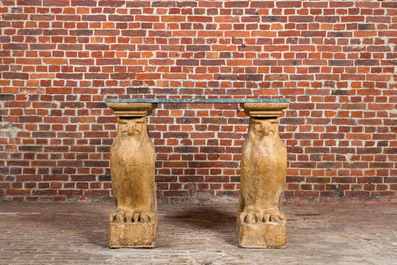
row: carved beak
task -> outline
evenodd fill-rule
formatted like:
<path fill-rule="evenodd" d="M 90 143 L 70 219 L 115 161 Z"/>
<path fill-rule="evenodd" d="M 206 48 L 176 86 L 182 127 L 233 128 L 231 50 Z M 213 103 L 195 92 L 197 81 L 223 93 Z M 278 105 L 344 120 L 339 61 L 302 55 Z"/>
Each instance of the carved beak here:
<path fill-rule="evenodd" d="M 270 132 L 270 129 L 268 125 L 263 125 L 263 129 L 262 130 L 265 136 L 268 136 Z"/>
<path fill-rule="evenodd" d="M 128 135 L 130 136 L 134 134 L 134 126 L 132 125 L 130 125 L 127 130 Z"/>

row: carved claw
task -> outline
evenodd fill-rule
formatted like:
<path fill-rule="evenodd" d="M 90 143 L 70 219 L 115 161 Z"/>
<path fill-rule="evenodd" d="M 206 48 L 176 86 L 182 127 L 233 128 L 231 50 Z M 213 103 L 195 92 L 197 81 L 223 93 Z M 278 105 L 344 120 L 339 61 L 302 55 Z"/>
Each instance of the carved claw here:
<path fill-rule="evenodd" d="M 141 220 L 143 223 L 147 223 L 151 221 L 150 220 L 149 216 L 145 214 L 141 214 Z"/>
<path fill-rule="evenodd" d="M 109 221 L 112 222 L 115 220 L 115 215 L 117 214 L 113 213 L 110 215 Z"/>
<path fill-rule="evenodd" d="M 284 214 L 278 211 L 279 212 L 271 212 L 264 215 L 263 222 L 268 223 L 268 222 L 279 223 L 286 222 L 286 218 Z"/>
<path fill-rule="evenodd" d="M 154 221 L 154 214 L 150 212 L 142 211 L 144 212 L 138 212 L 134 214 L 134 218 L 133 219 L 135 223 L 138 222 L 146 223 L 150 223 L 153 219 Z"/>
<path fill-rule="evenodd" d="M 242 212 L 239 217 L 240 218 L 240 222 L 243 223 L 244 223 L 247 216 L 247 213 L 246 212 Z"/>
<path fill-rule="evenodd" d="M 124 221 L 124 213 L 122 212 L 118 212 L 116 215 L 116 222 L 121 223 Z"/>
<path fill-rule="evenodd" d="M 246 210 L 248 211 L 243 211 L 240 215 L 240 221 L 243 223 L 252 224 L 260 222 L 263 218 L 262 212 L 258 211 Z"/>
<path fill-rule="evenodd" d="M 252 223 L 256 223 L 257 219 L 256 221 L 256 216 L 252 213 L 248 213 L 246 218 L 246 222 L 252 224 Z"/>
<path fill-rule="evenodd" d="M 241 212 L 239 217 L 241 223 L 252 224 L 264 222 L 265 223 L 271 223 L 269 222 L 278 223 L 286 222 L 286 218 L 284 214 L 279 211 L 263 211 L 265 212 L 264 214 L 261 210 L 255 209 L 248 209 Z"/>
<path fill-rule="evenodd" d="M 116 223 L 128 222 L 126 223 L 132 222 L 136 223 L 140 222 L 145 223 L 149 223 L 155 219 L 155 214 L 151 212 L 143 211 L 127 211 L 118 209 L 111 214 L 109 218 L 110 222 L 118 222 Z"/>
<path fill-rule="evenodd" d="M 136 223 L 139 221 L 140 214 L 139 213 L 135 213 L 133 217 L 133 222 Z"/>
<path fill-rule="evenodd" d="M 271 215 L 272 220 L 274 220 L 276 222 L 286 222 L 287 220 L 284 214 L 280 212 L 272 214 Z"/>
<path fill-rule="evenodd" d="M 263 222 L 267 223 L 270 222 L 270 214 L 265 214 L 263 220 Z"/>
<path fill-rule="evenodd" d="M 126 222 L 131 222 L 132 218 L 132 212 L 126 210 L 120 209 L 116 209 L 110 216 L 109 220 L 111 221 L 109 222 L 115 222 L 119 223 Z"/>
<path fill-rule="evenodd" d="M 126 221 L 128 222 L 132 222 L 132 217 L 133 217 L 132 213 L 128 213 L 124 216 L 126 216 Z"/>

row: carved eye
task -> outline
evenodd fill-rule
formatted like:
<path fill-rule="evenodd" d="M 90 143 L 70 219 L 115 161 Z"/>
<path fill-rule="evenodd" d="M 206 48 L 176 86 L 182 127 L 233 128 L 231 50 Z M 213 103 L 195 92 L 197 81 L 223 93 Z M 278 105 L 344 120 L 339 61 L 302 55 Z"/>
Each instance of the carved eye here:
<path fill-rule="evenodd" d="M 120 124 L 119 127 L 120 125 L 120 130 L 123 131 L 127 131 L 128 127 L 128 125 L 126 124 Z"/>
<path fill-rule="evenodd" d="M 255 131 L 257 132 L 261 132 L 262 130 L 262 125 L 260 124 L 256 124 L 255 127 Z"/>
<path fill-rule="evenodd" d="M 135 130 L 137 131 L 141 131 L 142 125 L 142 123 L 136 123 L 135 126 Z"/>

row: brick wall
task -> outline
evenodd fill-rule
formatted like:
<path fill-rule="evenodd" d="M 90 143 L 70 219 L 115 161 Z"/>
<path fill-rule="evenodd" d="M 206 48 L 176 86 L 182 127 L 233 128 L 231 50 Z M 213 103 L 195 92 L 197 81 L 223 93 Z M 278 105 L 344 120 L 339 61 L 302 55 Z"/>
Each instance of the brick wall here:
<path fill-rule="evenodd" d="M 247 97 L 291 97 L 292 103 L 280 121 L 281 136 L 288 148 L 288 169 L 286 197 L 291 200 L 387 199 L 396 196 L 397 186 L 397 121 L 397 73 L 397 3 L 393 1 L 210 1 L 0 0 L 0 143 L 0 200 L 36 201 L 111 200 L 111 185 L 109 173 L 109 149 L 115 135 L 115 115 L 104 103 L 105 97 L 170 96 Z M 161 105 L 149 119 L 149 130 L 156 147 L 156 178 L 159 197 L 196 196 L 203 193 L 217 196 L 238 194 L 240 150 L 247 131 L 247 119 L 236 104 Z"/>

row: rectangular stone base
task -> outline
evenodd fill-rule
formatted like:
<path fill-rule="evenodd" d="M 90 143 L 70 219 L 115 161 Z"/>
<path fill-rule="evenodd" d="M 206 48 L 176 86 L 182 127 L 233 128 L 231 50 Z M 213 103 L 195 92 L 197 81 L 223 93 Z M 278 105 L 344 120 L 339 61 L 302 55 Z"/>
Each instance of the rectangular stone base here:
<path fill-rule="evenodd" d="M 145 223 L 120 223 L 110 222 L 109 241 L 109 247 L 112 248 L 133 247 L 134 248 L 151 248 L 155 247 L 156 242 L 157 226 L 157 222 Z"/>
<path fill-rule="evenodd" d="M 250 224 L 240 223 L 240 220 L 237 220 L 237 231 L 239 244 L 241 247 L 252 248 L 286 248 L 287 230 L 286 224 L 266 223 L 260 223 Z"/>

